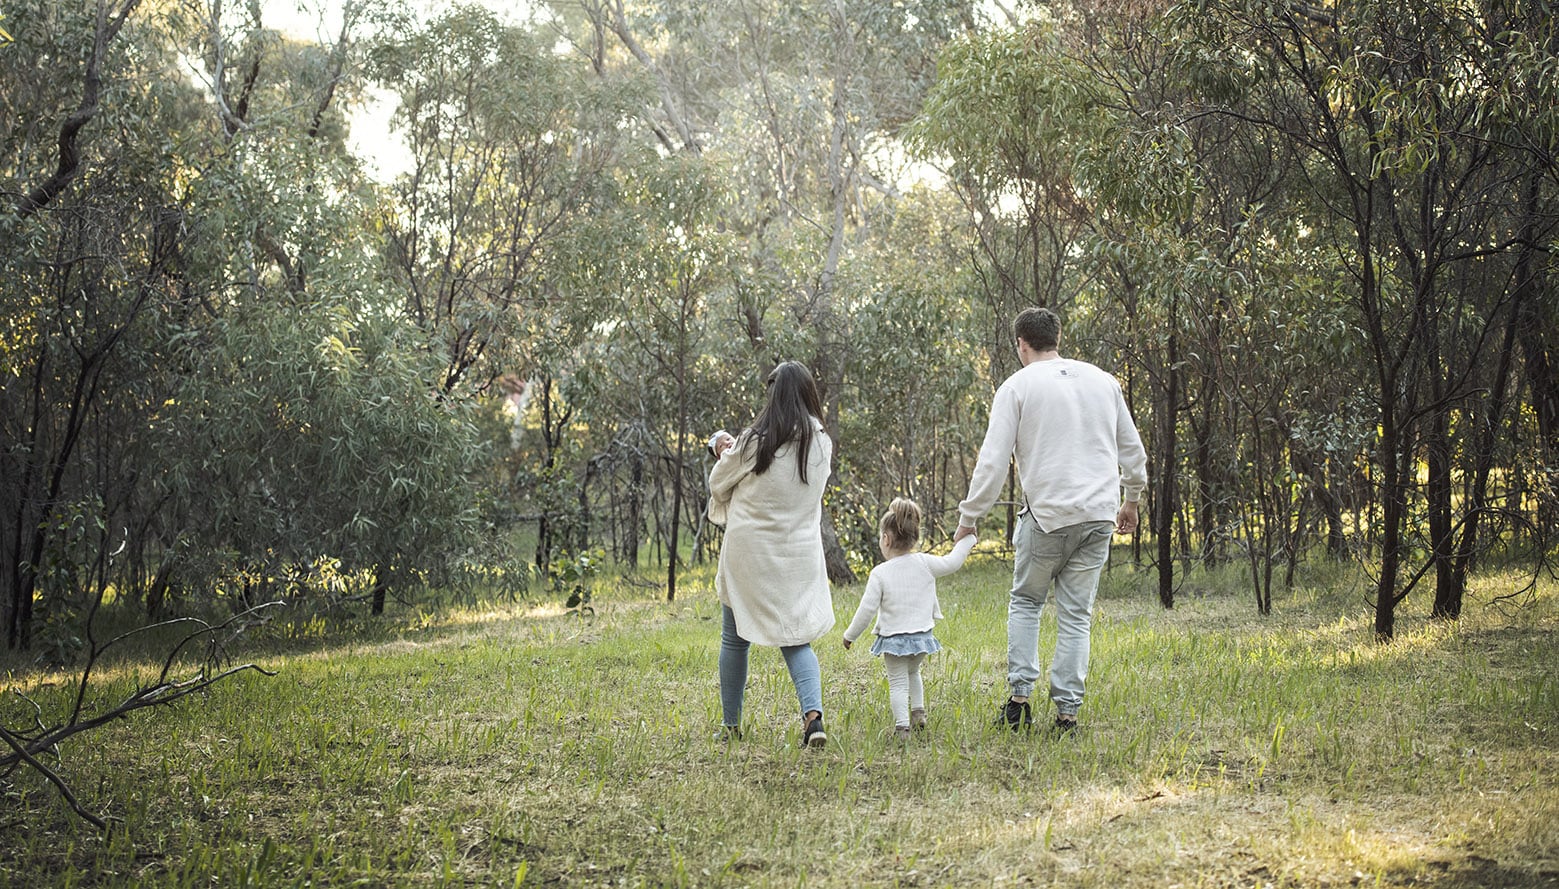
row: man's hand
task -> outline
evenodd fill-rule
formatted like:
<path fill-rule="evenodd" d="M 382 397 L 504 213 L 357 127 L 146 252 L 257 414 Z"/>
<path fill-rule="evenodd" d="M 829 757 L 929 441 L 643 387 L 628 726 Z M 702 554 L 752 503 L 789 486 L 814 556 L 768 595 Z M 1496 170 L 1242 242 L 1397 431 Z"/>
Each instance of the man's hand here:
<path fill-rule="evenodd" d="M 964 538 L 975 535 L 976 531 L 974 527 L 965 525 L 960 523 L 951 542 L 955 544 Z"/>
<path fill-rule="evenodd" d="M 1136 531 L 1139 519 L 1138 503 L 1134 501 L 1128 501 L 1123 503 L 1118 511 L 1116 519 L 1116 532 L 1120 534 L 1131 534 Z"/>

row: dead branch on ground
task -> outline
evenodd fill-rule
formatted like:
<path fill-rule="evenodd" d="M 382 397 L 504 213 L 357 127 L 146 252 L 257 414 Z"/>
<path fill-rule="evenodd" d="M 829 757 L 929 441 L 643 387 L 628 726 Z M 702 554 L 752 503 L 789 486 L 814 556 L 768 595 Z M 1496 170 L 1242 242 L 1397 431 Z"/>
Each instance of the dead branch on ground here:
<path fill-rule="evenodd" d="M 0 780 L 8 780 L 21 768 L 31 769 L 49 782 L 77 815 L 100 829 L 107 829 L 111 821 L 91 811 L 79 801 L 69 784 L 44 758 L 59 759 L 61 742 L 146 708 L 169 704 L 206 689 L 227 678 L 251 670 L 270 677 L 276 674 L 252 662 L 234 666 L 226 653 L 227 646 L 250 627 L 261 622 L 260 611 L 285 603 L 269 602 L 248 609 L 216 625 L 190 616 L 151 624 L 120 635 L 99 645 L 93 645 L 76 686 L 76 693 L 67 717 L 55 725 L 45 725 L 43 707 L 27 695 L 16 691 L 16 696 L 32 707 L 31 726 L 20 728 L 0 725 L 0 752 L 0 776 Z M 190 631 L 175 644 L 161 663 L 158 674 L 150 684 L 138 686 L 118 704 L 96 713 L 87 713 L 87 694 L 95 666 L 110 649 L 129 638 L 152 631 L 184 626 Z M 182 653 L 200 648 L 199 664 L 191 675 L 178 676 Z"/>

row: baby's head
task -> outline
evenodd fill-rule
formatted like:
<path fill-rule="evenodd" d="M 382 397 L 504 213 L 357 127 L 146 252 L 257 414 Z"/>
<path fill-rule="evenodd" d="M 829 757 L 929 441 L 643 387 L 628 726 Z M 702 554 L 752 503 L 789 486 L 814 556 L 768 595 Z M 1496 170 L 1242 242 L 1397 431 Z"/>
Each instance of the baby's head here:
<path fill-rule="evenodd" d="M 919 541 L 922 513 L 920 507 L 913 501 L 902 498 L 895 498 L 879 522 L 880 536 L 880 546 L 886 556 L 889 551 L 909 551 Z"/>

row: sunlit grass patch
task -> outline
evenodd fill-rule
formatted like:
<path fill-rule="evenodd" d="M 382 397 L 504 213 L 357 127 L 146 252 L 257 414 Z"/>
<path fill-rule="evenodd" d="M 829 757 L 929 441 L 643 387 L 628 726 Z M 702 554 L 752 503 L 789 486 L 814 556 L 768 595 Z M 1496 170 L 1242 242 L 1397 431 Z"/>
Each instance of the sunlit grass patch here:
<path fill-rule="evenodd" d="M 36 827 L 0 847 L 0 886 L 385 885 L 635 885 L 1480 886 L 1552 886 L 1556 878 L 1556 611 L 1552 589 L 1515 611 L 1480 590 L 1459 623 L 1437 623 L 1407 609 L 1396 643 L 1377 644 L 1367 612 L 1336 610 L 1344 598 L 1304 589 L 1276 599 L 1270 617 L 1218 579 L 1164 612 L 1143 576 L 1115 565 L 1101 593 L 1082 731 L 1053 738 L 1043 706 L 1035 708 L 1040 730 L 1017 735 L 989 724 L 1004 693 L 1007 563 L 989 557 L 942 581 L 944 650 L 925 666 L 930 728 L 907 745 L 893 742 L 881 660 L 838 643 L 860 587 L 836 589 L 837 629 L 819 642 L 830 743 L 822 752 L 801 749 L 796 698 L 777 650 L 753 648 L 745 741 L 718 742 L 718 607 L 704 573 L 690 576 L 673 604 L 642 584 L 601 582 L 594 621 L 538 600 L 394 616 L 362 635 L 326 627 L 313 647 L 283 638 L 248 653 L 280 673 L 237 677 L 195 702 L 121 722 L 62 752 L 59 766 L 94 803 L 124 821 L 105 839 L 72 819 L 40 783 L 21 775 L 5 801 Z M 1041 652 L 1054 645 L 1054 623 L 1046 615 Z M 31 687 L 43 699 L 66 691 Z"/>

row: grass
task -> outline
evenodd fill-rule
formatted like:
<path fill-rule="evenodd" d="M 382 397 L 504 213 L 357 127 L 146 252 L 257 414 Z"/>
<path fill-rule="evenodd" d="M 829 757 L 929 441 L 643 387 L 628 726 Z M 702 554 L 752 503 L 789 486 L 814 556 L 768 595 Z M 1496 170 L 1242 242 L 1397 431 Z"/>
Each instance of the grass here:
<path fill-rule="evenodd" d="M 1482 578 L 1460 623 L 1433 624 L 1407 604 L 1395 643 L 1376 645 L 1362 585 L 1337 572 L 1275 597 L 1273 617 L 1261 618 L 1233 581 L 1213 577 L 1167 612 L 1158 607 L 1149 577 L 1116 567 L 1101 589 L 1084 729 L 1070 738 L 1002 733 L 987 725 L 1003 692 L 1006 561 L 979 557 L 942 584 L 944 650 L 927 665 L 931 730 L 905 748 L 886 740 L 891 721 L 880 660 L 838 644 L 860 587 L 835 590 L 839 626 L 819 644 L 831 744 L 821 752 L 799 749 L 795 700 L 778 651 L 754 649 L 745 742 L 716 743 L 718 611 L 707 576 L 690 580 L 672 605 L 633 585 L 599 590 L 593 624 L 537 603 L 415 616 L 367 630 L 317 625 L 262 641 L 253 656 L 279 675 L 241 674 L 197 701 L 139 714 L 66 747 L 59 765 L 88 803 L 122 820 L 106 837 L 75 820 L 38 779 L 21 773 L 0 784 L 0 887 L 607 886 L 1076 886 L 1080 887 L 1559 886 L 1559 686 L 1559 592 L 1551 582 L 1523 607 L 1488 604 L 1518 582 L 1500 574 Z M 41 677 L 1 680 L 44 701 L 64 692 Z M 105 700 L 135 680 L 133 664 L 108 673 Z M 19 721 L 14 698 L 0 712 L 9 725 Z M 1042 653 L 1055 637 L 1048 611 Z"/>

